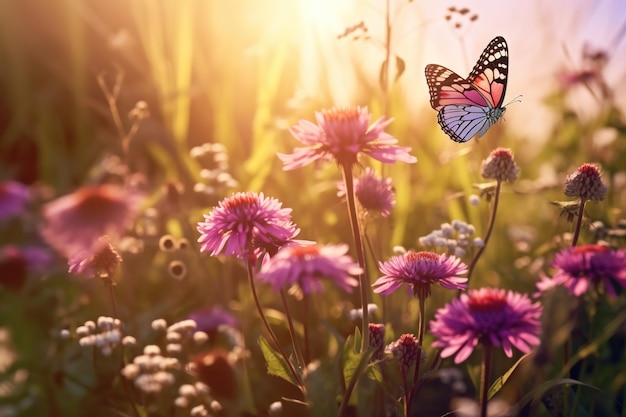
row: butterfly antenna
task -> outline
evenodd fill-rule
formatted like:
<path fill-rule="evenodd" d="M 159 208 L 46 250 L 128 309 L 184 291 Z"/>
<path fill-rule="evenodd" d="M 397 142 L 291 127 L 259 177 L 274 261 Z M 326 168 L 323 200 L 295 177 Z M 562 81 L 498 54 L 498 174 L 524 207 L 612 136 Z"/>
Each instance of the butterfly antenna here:
<path fill-rule="evenodd" d="M 522 102 L 521 98 L 523 97 L 522 95 L 518 95 L 518 96 L 514 98 L 514 99 L 510 101 L 505 105 L 502 107 L 506 107 L 515 102 Z"/>

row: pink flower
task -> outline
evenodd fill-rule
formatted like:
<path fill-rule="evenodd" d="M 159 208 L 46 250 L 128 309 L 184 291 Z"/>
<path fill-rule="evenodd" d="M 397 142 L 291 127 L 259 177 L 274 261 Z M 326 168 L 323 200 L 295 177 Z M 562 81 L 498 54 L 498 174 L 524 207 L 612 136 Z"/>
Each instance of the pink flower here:
<path fill-rule="evenodd" d="M 467 278 L 459 276 L 468 272 L 467 266 L 458 257 L 422 251 L 421 252 L 408 252 L 402 255 L 393 256 L 386 262 L 379 263 L 379 269 L 384 275 L 373 284 L 374 292 L 385 295 L 390 294 L 403 284 L 407 284 L 412 290 L 414 295 L 420 297 L 429 297 L 432 284 L 438 284 L 448 289 L 467 289 Z"/>
<path fill-rule="evenodd" d="M 379 178 L 372 169 L 367 167 L 364 174 L 360 178 L 356 178 L 354 182 L 355 194 L 362 208 L 369 213 L 378 213 L 383 217 L 389 216 L 395 205 L 395 193 L 391 182 L 391 178 Z M 346 187 L 345 182 L 341 181 L 338 185 L 339 190 L 338 195 L 340 197 L 344 196 L 346 192 Z"/>
<path fill-rule="evenodd" d="M 42 211 L 44 222 L 41 228 L 41 234 L 48 243 L 68 259 L 80 253 L 90 257 L 99 249 L 100 238 L 104 236 L 115 239 L 121 236 L 127 229 L 136 216 L 143 200 L 143 195 L 117 185 L 104 184 L 95 186 L 86 186 L 70 194 L 56 199 L 43 206 Z"/>
<path fill-rule="evenodd" d="M 6 181 L 4 182 L 0 182 L 0 222 L 19 215 L 26 211 L 26 208 L 31 198 L 29 190 L 26 186 L 18 182 L 12 181 Z"/>
<path fill-rule="evenodd" d="M 387 346 L 386 350 L 392 354 L 398 360 L 401 365 L 403 374 L 418 360 L 418 353 L 424 353 L 421 349 L 421 347 L 416 337 L 412 334 L 402 334 L 398 339 Z M 420 361 L 425 359 L 425 355 L 421 355 Z"/>
<path fill-rule="evenodd" d="M 364 153 L 379 161 L 386 163 L 393 163 L 397 161 L 413 163 L 418 160 L 409 154 L 410 148 L 397 146 L 398 140 L 383 130 L 393 121 L 383 116 L 369 126 L 371 115 L 365 107 L 352 107 L 350 108 L 335 108 L 315 113 L 317 124 L 303 120 L 290 129 L 291 134 L 306 146 L 295 149 L 293 154 L 277 154 L 284 164 L 283 170 L 290 170 L 302 167 L 317 160 L 336 160 L 340 165 L 349 166 L 356 164 L 358 153 Z"/>
<path fill-rule="evenodd" d="M 208 251 L 212 257 L 224 251 L 226 255 L 234 255 L 241 259 L 251 256 L 259 249 L 273 251 L 291 241 L 300 231 L 291 221 L 291 209 L 282 207 L 282 203 L 276 199 L 252 192 L 239 192 L 219 202 L 218 206 L 208 215 L 204 215 L 205 221 L 198 223 L 197 228 L 201 235 L 198 240 L 201 244 L 201 251 Z"/>
<path fill-rule="evenodd" d="M 482 162 L 481 171 L 482 176 L 487 179 L 494 179 L 503 182 L 514 182 L 516 179 L 520 169 L 515 162 L 511 149 L 499 147 L 492 151 L 488 157 Z"/>
<path fill-rule="evenodd" d="M 607 190 L 607 186 L 602 182 L 600 170 L 597 166 L 588 163 L 584 163 L 572 174 L 567 176 L 564 191 L 565 195 L 569 197 L 578 197 L 585 201 L 589 201 L 589 200 L 598 202 L 604 200 Z"/>
<path fill-rule="evenodd" d="M 528 296 L 516 292 L 492 288 L 483 288 L 476 290 L 472 290 L 447 304 L 436 312 L 435 317 L 430 323 L 430 331 L 437 340 L 433 343 L 433 347 L 443 348 L 440 357 L 445 358 L 455 355 L 454 363 L 461 363 L 469 357 L 478 343 L 490 346 L 501 346 L 508 358 L 512 356 L 512 348 L 515 347 L 523 353 L 528 353 L 531 349 L 531 345 L 539 345 L 540 319 L 543 307 L 538 303 L 532 303 Z"/>
<path fill-rule="evenodd" d="M 112 278 L 117 267 L 123 260 L 112 245 L 108 243 L 108 239 L 101 239 L 100 244 L 94 252 L 81 252 L 74 255 L 68 260 L 69 267 L 68 272 L 78 275 L 83 275 L 90 278 L 94 277 L 105 278 Z"/>
<path fill-rule="evenodd" d="M 324 279 L 329 280 L 346 292 L 351 292 L 353 287 L 358 286 L 358 281 L 353 276 L 364 272 L 347 254 L 348 246 L 344 244 L 323 246 L 316 244 L 307 246 L 289 246 L 279 250 L 277 254 L 264 263 L 257 277 L 261 281 L 271 284 L 275 290 L 296 285 L 306 294 L 323 291 L 322 283 Z"/>
<path fill-rule="evenodd" d="M 617 295 L 616 286 L 626 288 L 626 252 L 622 249 L 614 250 L 606 246 L 591 244 L 567 248 L 556 254 L 552 266 L 557 270 L 552 278 L 544 277 L 537 284 L 537 288 L 543 293 L 556 286 L 562 285 L 567 288 L 569 293 L 576 296 L 580 296 L 587 292 L 591 287 L 597 288 L 602 285 L 606 292 L 613 297 Z"/>

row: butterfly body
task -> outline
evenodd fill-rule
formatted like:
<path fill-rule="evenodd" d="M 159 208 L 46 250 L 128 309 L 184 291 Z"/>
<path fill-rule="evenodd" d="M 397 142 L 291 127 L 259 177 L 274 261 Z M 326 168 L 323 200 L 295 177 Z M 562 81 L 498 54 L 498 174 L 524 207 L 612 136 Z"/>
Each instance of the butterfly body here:
<path fill-rule="evenodd" d="M 444 132 L 449 135 L 451 139 L 457 142 L 467 142 L 476 135 L 483 136 L 491 126 L 497 122 L 507 109 L 502 104 L 505 96 L 508 74 L 508 48 L 504 38 L 499 36 L 491 41 L 481 55 L 468 77 L 464 78 L 447 68 L 439 65 L 431 64 L 426 66 L 425 72 L 427 83 L 429 87 L 431 106 L 438 111 L 438 121 Z"/>

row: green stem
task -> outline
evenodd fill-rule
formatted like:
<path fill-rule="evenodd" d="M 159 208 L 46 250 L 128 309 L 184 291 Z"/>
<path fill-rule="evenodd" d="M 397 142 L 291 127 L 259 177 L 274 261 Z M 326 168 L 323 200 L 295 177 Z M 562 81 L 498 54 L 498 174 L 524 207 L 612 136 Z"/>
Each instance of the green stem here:
<path fill-rule="evenodd" d="M 281 288 L 280 293 L 287 319 L 293 350 L 300 367 L 303 369 L 307 363 L 303 357 L 302 353 L 301 348 L 297 340 L 297 335 L 293 323 L 292 317 L 285 292 L 285 290 Z M 303 324 L 306 330 L 306 323 Z"/>
<path fill-rule="evenodd" d="M 369 295 L 369 283 L 367 275 L 363 245 L 360 230 L 356 206 L 353 175 L 352 170 L 352 166 L 348 164 L 342 165 L 346 191 L 348 209 L 357 258 L 358 264 L 364 270 L 359 276 L 362 316 L 362 322 L 361 353 L 365 352 L 369 347 L 369 319 L 367 310 Z"/>
<path fill-rule="evenodd" d="M 417 356 L 414 371 L 413 380 L 413 384 L 410 391 L 408 399 L 409 404 L 407 408 L 407 417 L 410 416 L 411 406 L 413 398 L 417 391 L 418 385 L 420 368 L 421 360 L 422 346 L 424 337 L 425 327 L 425 295 L 418 295 L 419 309 L 419 313 L 418 334 L 417 338 L 418 342 Z"/>
<path fill-rule="evenodd" d="M 582 223 L 582 220 L 584 215 L 584 211 L 586 200 L 582 198 L 581 197 L 580 205 L 578 211 L 578 215 L 577 222 L 575 227 L 574 234 L 572 241 L 572 247 L 576 246 L 579 236 Z"/>
<path fill-rule="evenodd" d="M 255 304 L 259 315 L 274 345 L 284 359 L 296 381 L 297 381 L 302 392 L 305 392 L 304 384 L 298 373 L 291 362 L 280 344 L 267 319 L 259 300 L 254 281 L 254 276 L 252 266 L 250 262 L 246 262 L 249 281 L 249 283 Z"/>
<path fill-rule="evenodd" d="M 480 399 L 480 417 L 487 417 L 488 395 L 489 381 L 489 377 L 491 369 L 491 346 L 487 343 L 483 345 L 484 351 L 483 362 L 481 372 Z"/>
<path fill-rule="evenodd" d="M 494 195 L 494 199 L 490 215 L 489 220 L 487 231 L 484 238 L 484 242 L 483 246 L 479 249 L 473 258 L 468 269 L 468 287 L 473 272 L 478 260 L 484 251 L 490 238 L 495 222 L 497 210 L 499 204 L 499 200 L 501 188 L 501 182 L 499 179 L 496 184 L 496 189 Z M 459 296 L 462 291 L 459 290 Z"/>

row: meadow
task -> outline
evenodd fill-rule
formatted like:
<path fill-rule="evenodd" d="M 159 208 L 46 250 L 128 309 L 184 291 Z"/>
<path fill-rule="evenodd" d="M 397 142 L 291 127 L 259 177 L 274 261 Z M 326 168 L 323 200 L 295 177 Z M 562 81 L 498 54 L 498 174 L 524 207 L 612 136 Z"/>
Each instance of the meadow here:
<path fill-rule="evenodd" d="M 456 416 L 626 416 L 626 123 L 623 85 L 626 80 L 626 15 L 617 1 L 577 1 L 557 19 L 558 5 L 500 5 L 484 0 L 470 6 L 397 0 L 339 1 L 85 1 L 0 3 L 0 298 L 0 416 L 252 417 L 257 416 L 423 417 Z"/>

